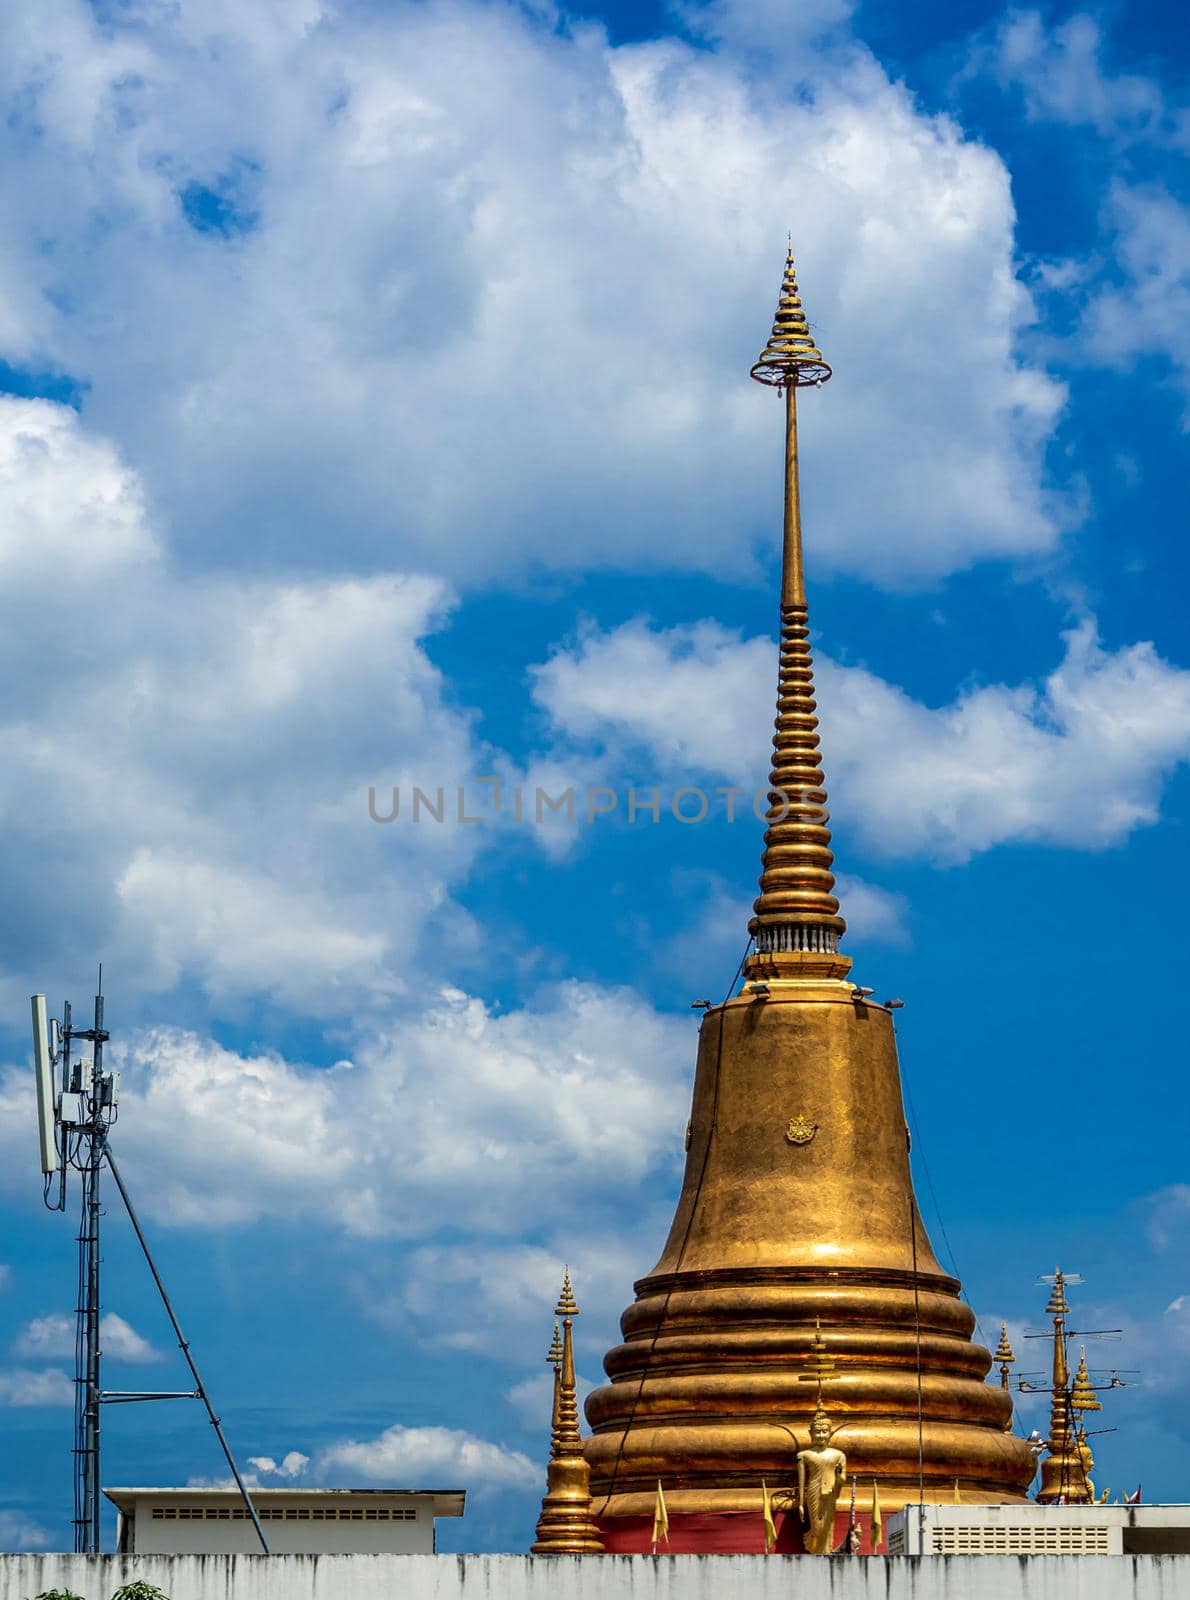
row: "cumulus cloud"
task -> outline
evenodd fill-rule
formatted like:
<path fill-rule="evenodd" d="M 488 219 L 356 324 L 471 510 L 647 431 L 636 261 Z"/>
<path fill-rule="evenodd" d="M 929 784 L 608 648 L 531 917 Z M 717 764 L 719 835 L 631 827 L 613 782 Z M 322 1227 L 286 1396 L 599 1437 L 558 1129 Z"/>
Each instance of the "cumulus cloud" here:
<path fill-rule="evenodd" d="M 312 1458 L 299 1451 L 291 1450 L 279 1461 L 267 1456 L 249 1457 L 249 1465 L 255 1469 L 258 1475 L 293 1481 L 304 1476 Z"/>
<path fill-rule="evenodd" d="M 1163 137 L 1167 112 L 1162 90 L 1155 81 L 1142 75 L 1113 72 L 1105 62 L 1106 42 L 1100 21 L 1088 13 L 1077 13 L 1050 27 L 1042 11 L 1013 9 L 996 28 L 990 50 L 981 47 L 976 56 L 981 66 L 989 62 L 1002 85 L 1021 88 L 1029 117 L 1092 127 L 1101 135 L 1128 140 Z"/>
<path fill-rule="evenodd" d="M 101 1318 L 100 1329 L 101 1346 L 105 1356 L 111 1359 L 140 1364 L 155 1362 L 162 1360 L 162 1354 L 124 1319 L 115 1313 L 107 1313 Z"/>
<path fill-rule="evenodd" d="M 25 506 L 52 519 L 63 547 L 92 549 L 84 627 L 80 623 L 79 573 L 43 559 L 38 583 L 21 565 L 0 591 L 0 659 L 16 692 L 0 719 L 0 810 L 9 844 L 1 877 L 13 931 L 5 984 L 12 997 L 41 987 L 48 963 L 62 970 L 102 940 L 112 966 L 135 976 L 143 995 L 190 981 L 224 1009 L 264 997 L 325 1017 L 397 993 L 426 927 L 440 917 L 443 946 L 462 951 L 471 937 L 467 916 L 449 903 L 449 887 L 464 875 L 479 844 L 475 829 L 381 829 L 367 817 L 368 786 L 385 778 L 445 784 L 470 778 L 479 760 L 466 716 L 446 706 L 441 677 L 423 652 L 422 638 L 439 626 L 450 597 L 437 579 L 394 575 L 325 579 L 201 578 L 163 559 L 143 498 L 109 444 L 96 440 L 67 407 L 0 399 L 0 504 L 20 529 Z M 50 909 L 77 886 L 84 861 L 88 895 L 65 920 Z M 82 738 L 86 746 L 85 781 L 74 759 Z"/>
<path fill-rule="evenodd" d="M 1082 349 L 1086 360 L 1124 369 L 1143 356 L 1165 357 L 1183 391 L 1190 397 L 1190 212 L 1163 184 L 1133 185 L 1118 183 L 1110 191 L 1106 211 L 1123 280 L 1094 293 L 1086 309 L 1082 331 Z M 1183 419 L 1190 427 L 1190 408 Z"/>
<path fill-rule="evenodd" d="M 469 1351 L 520 1363 L 539 1346 L 544 1359 L 564 1266 L 568 1266 L 581 1312 L 575 1327 L 576 1348 L 594 1360 L 618 1339 L 618 1317 L 632 1298 L 632 1283 L 661 1253 L 673 1209 L 634 1190 L 634 1211 L 629 1215 L 575 1214 L 561 1188 L 550 1191 L 549 1236 L 544 1243 L 513 1239 L 474 1239 L 464 1245 L 425 1244 L 407 1255 L 400 1283 L 394 1285 L 389 1274 L 374 1274 L 360 1285 L 360 1300 L 370 1316 L 390 1327 L 413 1333 L 422 1343 L 442 1349 Z M 677 1116 L 654 1133 L 676 1168 L 680 1159 L 688 1099 Z M 483 1305 L 483 1316 L 444 1322 L 441 1309 L 445 1296 L 455 1305 Z"/>
<path fill-rule="evenodd" d="M 828 785 L 836 809 L 876 852 L 959 861 L 1002 844 L 1025 840 L 1097 850 L 1121 842 L 1135 827 L 1156 821 L 1165 779 L 1190 753 L 1190 672 L 1165 661 L 1148 642 L 1107 651 L 1088 620 L 1063 635 L 1064 659 L 1042 683 L 980 686 L 961 692 L 951 704 L 932 708 L 863 668 L 816 659 L 816 684 L 824 722 Z M 673 771 L 730 778 L 754 789 L 762 780 L 774 647 L 767 639 L 743 640 L 711 623 L 657 631 L 638 621 L 606 633 L 590 632 L 571 648 L 561 650 L 537 670 L 534 693 L 563 738 L 606 742 L 624 758 L 642 748 Z M 641 680 L 660 685 L 657 696 L 634 692 Z"/>
<path fill-rule="evenodd" d="M 66 1372 L 58 1369 L 33 1370 L 12 1368 L 0 1371 L 0 1405 L 21 1408 L 32 1407 L 73 1405 L 75 1392 L 73 1381 Z"/>
<path fill-rule="evenodd" d="M 154 560 L 158 546 L 148 524 L 140 484 L 106 441 L 88 436 L 79 429 L 73 410 L 41 400 L 5 398 L 0 402 L 4 424 L 0 428 L 0 576 L 9 595 L 16 589 L 27 596 L 33 586 L 44 592 L 51 583 L 66 587 L 77 605 L 79 591 L 113 569 Z"/>
<path fill-rule="evenodd" d="M 691 1042 L 689 1025 L 660 1016 L 633 993 L 567 982 L 528 1009 L 503 1014 L 457 991 L 445 991 L 422 1012 L 368 1038 L 352 1057 L 329 1069 L 309 1069 L 273 1053 L 242 1055 L 192 1033 L 166 1029 L 145 1031 L 111 1056 L 122 1071 L 121 1149 L 135 1166 L 145 1209 L 170 1221 L 213 1227 L 268 1217 L 321 1216 L 356 1234 L 422 1238 L 449 1215 L 452 1225 L 491 1234 L 537 1223 L 543 1192 L 562 1196 L 577 1210 L 604 1204 L 619 1185 L 638 1186 L 666 1156 L 666 1142 L 681 1123 Z M 0 1139 L 15 1152 L 26 1143 L 33 1112 L 25 1069 L 11 1073 L 0 1097 Z"/>
<path fill-rule="evenodd" d="M 344 1440 L 321 1451 L 317 1459 L 318 1475 L 383 1483 L 392 1487 L 417 1486 L 427 1483 L 446 1488 L 461 1487 L 480 1492 L 506 1488 L 526 1488 L 539 1484 L 542 1469 L 521 1452 L 477 1437 L 467 1431 L 443 1427 L 408 1427 L 396 1423 L 371 1440 L 358 1441 Z"/>
<path fill-rule="evenodd" d="M 31 1319 L 18 1334 L 14 1347 L 17 1353 L 24 1357 L 44 1360 L 73 1355 L 75 1343 L 75 1319 L 62 1313 L 53 1313 Z M 123 1318 L 111 1311 L 103 1315 L 100 1322 L 100 1338 L 102 1351 L 106 1358 L 141 1364 L 162 1360 L 161 1353 Z"/>
<path fill-rule="evenodd" d="M 797 10 L 723 3 L 688 13 L 698 37 L 611 48 L 597 27 L 548 28 L 524 6 L 463 3 L 342 10 L 161 8 L 145 19 L 46 0 L 33 32 L 14 13 L 0 23 L 4 253 L 0 357 L 84 379 L 86 416 L 117 441 L 191 560 L 429 568 L 472 583 L 539 566 L 691 567 L 738 572 L 779 522 L 775 404 L 746 378 L 772 316 L 786 224 L 799 220 L 805 294 L 838 377 L 806 410 L 809 509 L 830 505 L 819 560 L 898 584 L 1051 546 L 1060 521 L 1043 488 L 1043 453 L 1064 390 L 1020 355 L 1019 339 L 1035 312 L 1014 271 L 1012 202 L 1004 163 L 945 116 L 928 114 L 847 34 L 840 0 Z"/>

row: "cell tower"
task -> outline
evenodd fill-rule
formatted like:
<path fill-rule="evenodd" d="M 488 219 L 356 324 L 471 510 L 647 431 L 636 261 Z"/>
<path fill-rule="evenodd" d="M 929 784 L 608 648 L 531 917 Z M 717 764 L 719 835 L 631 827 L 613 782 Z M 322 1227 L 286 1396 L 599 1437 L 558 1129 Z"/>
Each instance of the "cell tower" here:
<path fill-rule="evenodd" d="M 194 1399 L 202 1402 L 265 1554 L 270 1550 L 249 1493 L 231 1451 L 169 1297 L 111 1149 L 109 1134 L 118 1117 L 119 1076 L 103 1069 L 103 1048 L 110 1036 L 105 1027 L 101 968 L 91 1027 L 75 1028 L 69 1001 L 64 1004 L 62 1020 L 47 1019 L 45 995 L 31 996 L 37 1111 L 45 1203 L 49 1210 L 66 1211 L 69 1172 L 76 1171 L 81 1178 L 81 1200 L 76 1338 L 74 1468 L 74 1551 L 95 1554 L 100 1550 L 100 1451 L 102 1410 L 105 1405 L 172 1399 Z M 186 1391 L 106 1391 L 101 1385 L 100 1298 L 101 1175 L 105 1164 L 112 1177 L 195 1385 Z M 74 1053 L 80 1040 L 91 1045 L 90 1060 Z"/>

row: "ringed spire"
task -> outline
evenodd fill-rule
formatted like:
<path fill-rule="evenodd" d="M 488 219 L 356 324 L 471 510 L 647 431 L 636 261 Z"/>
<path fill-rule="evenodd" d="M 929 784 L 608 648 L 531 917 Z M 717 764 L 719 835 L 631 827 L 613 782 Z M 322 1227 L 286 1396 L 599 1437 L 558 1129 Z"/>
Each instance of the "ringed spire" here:
<path fill-rule="evenodd" d="M 756 381 L 782 388 L 790 384 L 798 387 L 817 386 L 831 378 L 832 369 L 814 342 L 800 297 L 791 240 L 788 248 L 779 302 L 770 339 L 751 369 L 751 375 Z"/>
<path fill-rule="evenodd" d="M 809 635 L 802 541 L 796 394 L 799 388 L 821 386 L 833 372 L 813 338 L 801 299 L 790 245 L 771 337 L 750 371 L 755 381 L 784 390 L 786 410 L 786 454 L 778 696 L 760 890 L 749 929 L 757 943 L 746 969 L 751 977 L 844 977 L 851 961 L 837 952 L 845 926 L 835 894 L 829 816 L 819 740 Z"/>

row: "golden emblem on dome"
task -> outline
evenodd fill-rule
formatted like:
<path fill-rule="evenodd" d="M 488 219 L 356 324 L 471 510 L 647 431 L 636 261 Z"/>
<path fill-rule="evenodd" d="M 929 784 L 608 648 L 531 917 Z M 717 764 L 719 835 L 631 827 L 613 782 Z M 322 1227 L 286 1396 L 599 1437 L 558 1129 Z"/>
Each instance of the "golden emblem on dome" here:
<path fill-rule="evenodd" d="M 816 1134 L 818 1125 L 809 1121 L 804 1115 L 798 1114 L 789 1121 L 785 1134 L 786 1141 L 795 1145 L 804 1145 L 810 1142 Z"/>

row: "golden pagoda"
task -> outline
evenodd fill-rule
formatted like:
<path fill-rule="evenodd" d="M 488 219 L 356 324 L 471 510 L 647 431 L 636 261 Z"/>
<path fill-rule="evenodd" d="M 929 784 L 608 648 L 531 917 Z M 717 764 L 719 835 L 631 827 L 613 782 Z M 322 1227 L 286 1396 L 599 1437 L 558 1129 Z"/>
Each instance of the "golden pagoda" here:
<path fill-rule="evenodd" d="M 604 1358 L 608 1382 L 590 1395 L 585 1408 L 593 1433 L 585 1442 L 594 1508 L 610 1549 L 633 1549 L 632 1520 L 650 1517 L 660 1481 L 673 1525 L 688 1518 L 687 1548 L 753 1549 L 743 1512 L 759 1518 L 762 1487 L 793 1482 L 823 1387 L 804 1378 L 828 1370 L 831 1446 L 843 1451 L 866 1511 L 876 1485 L 884 1513 L 914 1499 L 953 1501 L 956 1479 L 966 1502 L 1022 1501 L 1035 1467 L 1029 1446 L 1011 1433 L 1011 1396 L 986 1380 L 992 1356 L 971 1340 L 975 1318 L 933 1254 L 914 1197 L 892 1015 L 849 981 L 850 958 L 838 950 L 845 927 L 836 898 L 810 654 L 799 502 L 797 392 L 832 376 L 804 316 L 790 251 L 772 336 L 752 370 L 753 378 L 784 391 L 786 425 L 784 533 L 778 695 L 763 866 L 741 993 L 706 1011 L 701 1026 L 684 1182 L 668 1241 L 622 1319 L 623 1341 Z"/>

